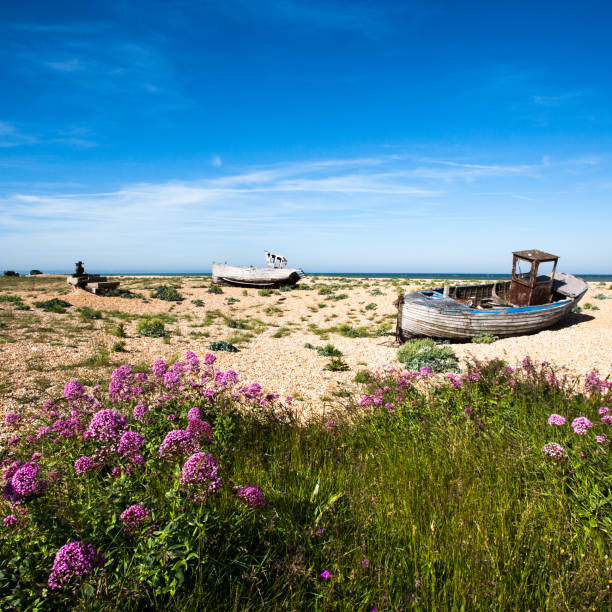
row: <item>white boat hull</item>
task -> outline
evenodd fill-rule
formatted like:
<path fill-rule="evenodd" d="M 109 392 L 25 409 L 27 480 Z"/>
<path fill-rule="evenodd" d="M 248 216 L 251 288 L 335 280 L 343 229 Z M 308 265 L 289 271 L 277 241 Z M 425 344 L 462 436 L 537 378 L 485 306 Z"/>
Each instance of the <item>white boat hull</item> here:
<path fill-rule="evenodd" d="M 301 269 L 285 268 L 264 268 L 242 267 L 225 264 L 212 263 L 212 281 L 217 284 L 222 284 L 247 287 L 257 287 L 266 288 L 296 284 L 305 274 Z"/>

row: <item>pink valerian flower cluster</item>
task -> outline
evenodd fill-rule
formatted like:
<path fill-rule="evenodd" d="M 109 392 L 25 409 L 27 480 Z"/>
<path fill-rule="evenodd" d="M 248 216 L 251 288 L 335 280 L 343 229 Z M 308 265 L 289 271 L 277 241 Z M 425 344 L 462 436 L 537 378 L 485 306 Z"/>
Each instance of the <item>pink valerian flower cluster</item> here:
<path fill-rule="evenodd" d="M 263 492 L 257 487 L 253 486 L 235 486 L 233 489 L 234 494 L 246 505 L 251 508 L 257 509 L 265 507 L 266 503 Z"/>
<path fill-rule="evenodd" d="M 548 425 L 560 426 L 564 425 L 566 422 L 566 418 L 561 415 L 554 413 L 549 416 L 548 421 Z"/>
<path fill-rule="evenodd" d="M 137 421 L 144 422 L 146 414 L 150 411 L 145 405 L 139 404 L 133 408 L 133 418 Z"/>
<path fill-rule="evenodd" d="M 148 385 L 146 375 L 142 374 L 135 374 L 129 365 L 125 364 L 119 368 L 114 370 L 111 375 L 111 380 L 108 392 L 111 399 L 116 402 L 121 399 L 130 400 L 135 400 L 144 393 Z"/>
<path fill-rule="evenodd" d="M 587 374 L 585 381 L 585 393 L 590 394 L 588 393 L 598 392 L 603 395 L 604 394 L 612 389 L 612 382 L 604 379 L 599 378 L 596 371 L 592 371 Z"/>
<path fill-rule="evenodd" d="M 82 576 L 90 573 L 97 567 L 103 567 L 105 560 L 103 553 L 98 553 L 92 544 L 76 541 L 70 542 L 63 546 L 57 552 L 53 564 L 52 570 L 48 579 L 48 585 L 52 590 L 61 588 L 68 584 L 76 577 Z"/>
<path fill-rule="evenodd" d="M 74 465 L 74 469 L 77 474 L 80 475 L 90 470 L 94 466 L 94 462 L 92 458 L 88 456 L 83 456 L 75 461 Z"/>
<path fill-rule="evenodd" d="M 556 460 L 562 459 L 564 455 L 564 450 L 562 446 L 555 442 L 549 442 L 542 447 L 542 452 L 543 452 L 551 457 Z"/>
<path fill-rule="evenodd" d="M 558 380 L 553 372 L 551 372 L 546 376 L 546 380 L 548 384 L 552 387 L 560 388 L 562 383 Z"/>
<path fill-rule="evenodd" d="M 200 419 L 202 415 L 200 409 L 196 407 L 190 408 L 187 414 L 187 419 L 189 420 L 196 419 Z"/>
<path fill-rule="evenodd" d="M 608 414 L 610 411 L 610 409 L 606 406 L 600 406 L 598 409 L 598 413 L 600 416 Z"/>
<path fill-rule="evenodd" d="M 236 372 L 232 370 L 228 370 L 224 372 L 220 370 L 215 373 L 213 379 L 216 385 L 222 388 L 226 388 L 237 384 L 238 380 L 238 376 Z"/>
<path fill-rule="evenodd" d="M 161 381 L 168 370 L 168 366 L 165 361 L 161 360 L 162 359 L 158 359 L 154 361 L 152 368 L 153 374 L 158 381 Z"/>
<path fill-rule="evenodd" d="M 196 354 L 188 349 L 185 356 L 185 362 L 186 370 L 193 374 L 198 374 L 200 371 L 201 365 L 199 360 Z"/>
<path fill-rule="evenodd" d="M 221 488 L 222 482 L 220 475 L 218 473 L 218 465 L 212 454 L 201 452 L 197 452 L 190 457 L 183 466 L 180 482 L 183 491 L 189 494 L 190 499 L 194 501 L 204 501 L 209 494 L 214 492 Z"/>
<path fill-rule="evenodd" d="M 582 416 L 576 418 L 572 421 L 571 426 L 574 432 L 578 434 L 582 435 L 586 433 L 588 429 L 593 427 L 593 423 L 587 418 Z"/>
<path fill-rule="evenodd" d="M 595 441 L 599 444 L 603 444 L 608 442 L 609 441 L 606 435 L 596 435 L 595 437 Z"/>
<path fill-rule="evenodd" d="M 11 485 L 15 495 L 18 498 L 13 501 L 20 501 L 30 497 L 42 495 L 46 489 L 47 485 L 46 481 L 40 478 L 41 467 L 35 462 L 31 461 L 19 466 L 14 472 L 10 481 L 7 481 L 7 485 Z"/>
<path fill-rule="evenodd" d="M 93 394 L 87 394 L 84 387 L 76 380 L 71 380 L 65 384 L 63 392 L 64 397 L 70 406 L 77 411 L 72 414 L 73 418 L 79 416 L 80 412 L 83 408 L 99 407 L 100 401 L 96 400 Z M 53 418 L 52 412 L 57 408 L 53 402 L 47 402 L 45 405 L 45 409 L 49 411 L 52 418 Z M 96 389 L 91 390 L 95 391 Z"/>
<path fill-rule="evenodd" d="M 82 398 L 86 393 L 84 387 L 76 380 L 71 380 L 65 384 L 63 394 L 66 400 L 78 400 Z"/>
<path fill-rule="evenodd" d="M 254 382 L 249 385 L 243 386 L 238 389 L 239 393 L 241 393 L 245 399 L 250 400 L 255 399 L 259 399 L 263 394 L 261 387 L 259 383 Z"/>
<path fill-rule="evenodd" d="M 11 514 L 3 518 L 3 525 L 6 527 L 10 527 L 17 523 L 18 522 L 18 518 L 15 514 Z"/>
<path fill-rule="evenodd" d="M 134 504 L 126 509 L 120 516 L 120 520 L 124 525 L 124 530 L 127 536 L 132 535 L 139 530 L 143 523 L 150 518 L 150 510 L 147 508 L 139 504 Z"/>
<path fill-rule="evenodd" d="M 118 453 L 127 457 L 134 457 L 138 452 L 139 446 L 145 442 L 145 436 L 140 433 L 132 431 L 128 431 L 123 434 L 119 442 L 118 449 Z"/>
<path fill-rule="evenodd" d="M 170 460 L 180 458 L 199 451 L 199 443 L 190 431 L 177 429 L 169 432 L 162 443 L 159 448 L 159 457 L 163 459 L 168 459 Z"/>
<path fill-rule="evenodd" d="M 21 415 L 14 413 L 8 413 L 5 417 L 5 424 L 7 425 L 11 425 L 16 423 L 20 421 L 21 419 Z"/>
<path fill-rule="evenodd" d="M 121 413 L 108 409 L 104 409 L 97 412 L 93 417 L 87 431 L 87 437 L 91 438 L 99 442 L 116 442 L 127 428 L 127 423 L 126 419 Z"/>
<path fill-rule="evenodd" d="M 206 422 L 198 418 L 193 418 L 188 421 L 187 431 L 202 444 L 214 444 L 212 427 Z"/>

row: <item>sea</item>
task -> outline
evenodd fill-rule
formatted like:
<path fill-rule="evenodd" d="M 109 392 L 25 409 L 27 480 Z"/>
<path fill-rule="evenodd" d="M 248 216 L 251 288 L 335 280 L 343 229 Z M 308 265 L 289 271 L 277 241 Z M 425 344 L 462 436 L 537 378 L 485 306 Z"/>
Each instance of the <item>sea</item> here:
<path fill-rule="evenodd" d="M 319 276 L 323 277 L 372 278 L 431 279 L 446 279 L 462 281 L 471 280 L 509 280 L 512 276 L 507 273 L 467 273 L 445 272 L 405 272 L 401 273 L 391 272 L 309 272 L 306 277 Z M 204 277 L 211 276 L 211 271 L 168 272 L 117 270 L 94 270 L 87 269 L 87 273 L 111 276 L 163 276 L 167 277 L 186 276 L 199 276 Z M 585 274 L 569 272 L 589 282 L 612 282 L 612 274 Z M 72 274 L 74 270 L 65 271 L 49 270 L 43 271 L 52 274 Z M 21 274 L 28 274 L 29 271 L 16 270 Z"/>

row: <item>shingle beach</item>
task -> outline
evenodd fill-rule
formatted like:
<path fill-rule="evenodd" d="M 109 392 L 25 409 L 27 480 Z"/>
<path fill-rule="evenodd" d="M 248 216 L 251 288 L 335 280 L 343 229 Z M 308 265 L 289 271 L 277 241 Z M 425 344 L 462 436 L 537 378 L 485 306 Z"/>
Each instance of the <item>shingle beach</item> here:
<path fill-rule="evenodd" d="M 45 276 L 4 288 L 2 294 L 18 295 L 32 310 L 15 310 L 13 303 L 0 303 L 2 327 L 0 331 L 0 404 L 2 413 L 33 410 L 45 400 L 61 394 L 64 382 L 76 378 L 88 384 L 107 384 L 111 370 L 125 363 L 149 369 L 155 359 L 180 360 L 188 349 L 203 356 L 213 340 L 231 340 L 240 348 L 238 353 L 216 351 L 218 368 L 236 370 L 241 383 L 259 382 L 265 390 L 294 397 L 294 405 L 305 415 L 338 406 L 345 391 L 359 392 L 354 376 L 359 369 L 375 369 L 385 365 L 400 367 L 394 335 L 397 294 L 433 285 L 429 282 L 400 279 L 309 277 L 300 282 L 313 288 L 260 295 L 258 290 L 224 286 L 220 294 L 209 293 L 210 277 L 117 277 L 123 288 L 139 293 L 143 298 L 100 297 L 78 289 L 67 289 L 65 277 Z M 593 305 L 550 329 L 532 335 L 502 339 L 490 344 L 460 343 L 452 346 L 460 360 L 501 358 L 514 366 L 527 355 L 534 363 L 548 362 L 562 374 L 579 377 L 594 369 L 604 378 L 612 373 L 612 292 L 610 283 L 591 283 L 581 305 Z M 137 316 L 168 314 L 169 339 L 140 337 L 137 333 Z M 324 371 L 329 360 L 305 345 L 322 346 L 329 342 L 342 352 L 349 371 Z M 334 331 L 320 331 L 345 323 L 366 329 L 371 334 L 390 328 L 387 334 L 370 337 L 346 337 Z M 170 303 L 150 297 L 152 287 L 176 284 L 184 300 Z M 47 313 L 34 306 L 34 301 L 59 297 L 72 305 L 66 314 Z M 109 334 L 109 326 L 123 320 L 125 334 L 123 352 L 110 350 L 118 339 Z M 84 321 L 76 309 L 84 306 L 102 312 L 102 318 Z M 106 363 L 99 366 L 78 365 L 98 353 L 108 351 Z M 332 293 L 318 293 L 322 286 L 330 286 Z"/>

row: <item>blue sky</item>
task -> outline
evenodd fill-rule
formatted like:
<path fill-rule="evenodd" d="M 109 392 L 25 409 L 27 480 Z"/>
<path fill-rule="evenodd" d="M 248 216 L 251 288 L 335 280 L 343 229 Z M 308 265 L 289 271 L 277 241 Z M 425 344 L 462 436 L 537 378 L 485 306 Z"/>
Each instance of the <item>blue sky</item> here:
<path fill-rule="evenodd" d="M 280 0 L 173 1 L 0 3 L 0 269 L 70 270 L 79 258 L 93 271 L 206 271 L 213 260 L 249 265 L 263 263 L 263 249 L 276 250 L 307 271 L 508 272 L 512 250 L 538 248 L 561 255 L 560 269 L 571 272 L 612 273 L 612 46 L 609 33 L 612 9 L 609 2 L 352 2 Z"/>

